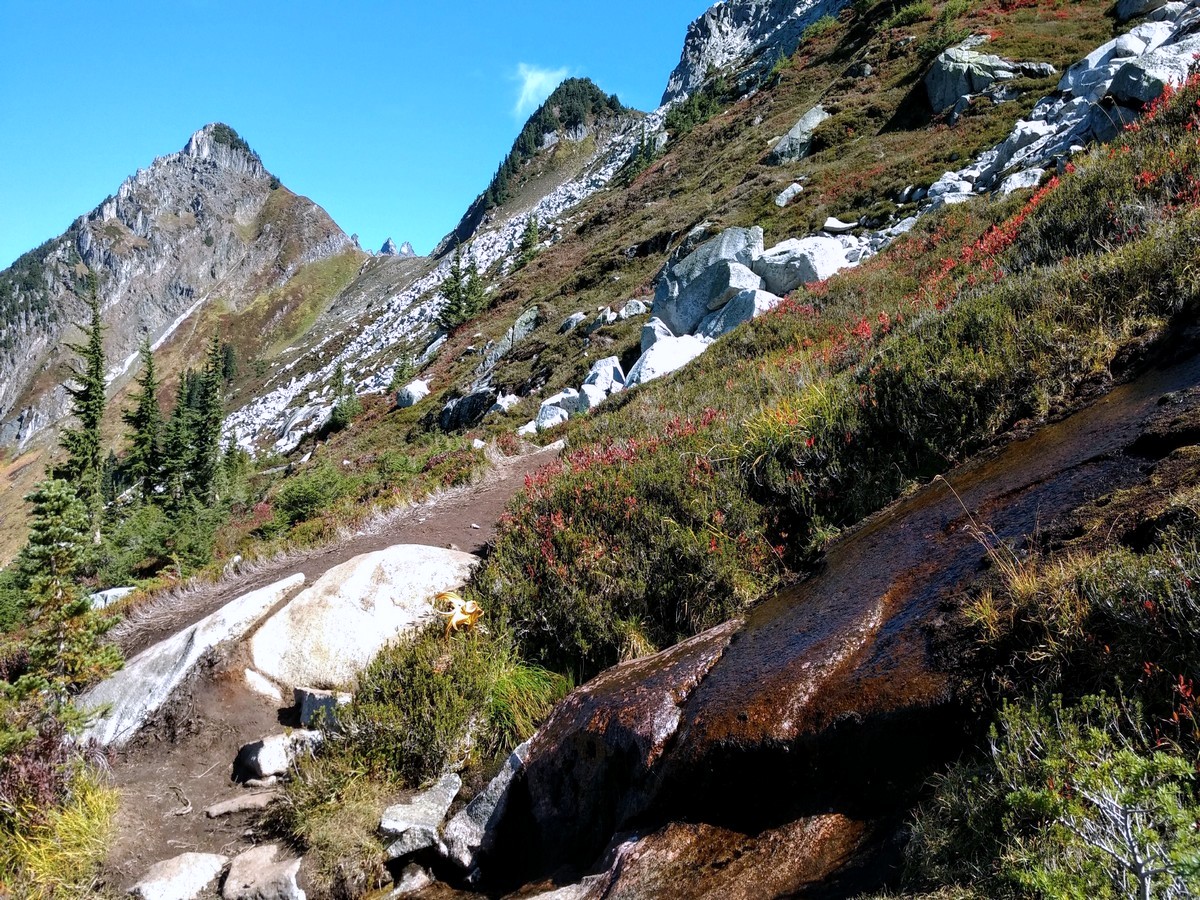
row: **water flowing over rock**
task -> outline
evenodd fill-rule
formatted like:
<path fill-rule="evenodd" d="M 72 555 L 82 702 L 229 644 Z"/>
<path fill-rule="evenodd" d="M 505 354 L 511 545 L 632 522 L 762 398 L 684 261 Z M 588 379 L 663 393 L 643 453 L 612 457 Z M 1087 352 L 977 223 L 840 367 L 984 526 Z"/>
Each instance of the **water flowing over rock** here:
<path fill-rule="evenodd" d="M 502 884 L 528 884 L 553 873 L 604 871 L 593 897 L 743 897 L 789 895 L 844 868 L 857 855 L 874 853 L 935 765 L 957 756 L 972 711 L 938 641 L 951 639 L 943 607 L 977 577 L 987 553 L 972 534 L 972 511 L 983 509 L 998 541 L 1017 541 L 1095 497 L 1098 491 L 1124 490 L 1151 477 L 1135 460 L 1143 430 L 1174 420 L 1179 412 L 1159 406 L 1160 397 L 1200 385 L 1200 359 L 1192 359 L 1119 388 L 1087 409 L 965 466 L 901 500 L 829 548 L 823 569 L 809 579 L 754 607 L 744 616 L 651 657 L 617 665 L 570 694 L 530 743 L 523 764 L 508 786 L 506 807 L 474 842 L 484 877 Z M 712 859 L 729 859 L 730 867 L 697 865 Z"/>
<path fill-rule="evenodd" d="M 764 60 L 764 68 L 769 66 L 778 55 L 789 56 L 795 51 L 805 29 L 823 16 L 837 13 L 845 4 L 844 0 L 727 0 L 713 6 L 690 25 L 679 64 L 672 73 L 661 102 L 665 105 L 686 97 L 700 87 L 712 71 L 741 67 L 755 57 Z"/>

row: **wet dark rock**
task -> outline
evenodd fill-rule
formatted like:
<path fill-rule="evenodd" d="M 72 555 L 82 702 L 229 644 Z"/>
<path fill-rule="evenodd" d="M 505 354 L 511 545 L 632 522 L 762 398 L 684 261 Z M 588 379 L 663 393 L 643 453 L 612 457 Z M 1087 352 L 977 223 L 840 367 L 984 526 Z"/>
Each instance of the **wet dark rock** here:
<path fill-rule="evenodd" d="M 609 670 L 567 697 L 531 743 L 523 769 L 510 786 L 507 808 L 488 828 L 491 852 L 479 858 L 486 881 L 514 885 L 605 870 L 604 898 L 788 896 L 813 883 L 858 872 L 856 890 L 877 887 L 888 872 L 879 856 L 933 769 L 959 752 L 974 725 L 953 662 L 966 639 L 947 623 L 946 607 L 987 567 L 987 555 L 971 526 L 983 520 L 998 540 L 1019 543 L 1045 523 L 1065 516 L 1101 492 L 1124 490 L 1147 479 L 1146 469 L 1128 456 L 1140 435 L 1155 429 L 1148 417 L 1179 418 L 1175 407 L 1157 405 L 1163 394 L 1200 383 L 1200 359 L 1116 389 L 1091 407 L 969 464 L 891 506 L 830 547 L 822 572 L 749 610 L 743 621 L 728 622 L 668 651 Z"/>

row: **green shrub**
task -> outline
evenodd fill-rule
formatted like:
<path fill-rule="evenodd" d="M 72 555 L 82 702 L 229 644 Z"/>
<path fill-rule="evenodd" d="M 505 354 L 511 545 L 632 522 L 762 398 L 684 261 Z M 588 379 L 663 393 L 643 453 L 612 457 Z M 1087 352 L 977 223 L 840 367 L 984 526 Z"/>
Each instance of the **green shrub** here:
<path fill-rule="evenodd" d="M 1190 896 L 1200 887 L 1200 835 L 1194 826 L 1200 815 L 1193 765 L 1181 755 L 1153 748 L 1136 709 L 1101 696 L 1084 698 L 1075 706 L 1064 706 L 1060 700 L 1004 705 L 991 737 L 992 761 L 977 767 L 959 766 L 940 781 L 933 799 L 921 809 L 909 848 L 910 878 L 918 884 L 971 883 L 992 886 L 991 896 L 1077 897 L 1112 898 Z"/>
<path fill-rule="evenodd" d="M 730 85 L 723 75 L 709 82 L 684 100 L 671 108 L 664 119 L 664 127 L 674 140 L 678 140 L 719 113 L 729 100 Z"/>
<path fill-rule="evenodd" d="M 388 772 L 409 784 L 416 785 L 440 773 L 468 753 L 468 732 L 473 714 L 487 705 L 489 669 L 481 635 L 473 633 L 456 635 L 450 640 L 444 639 L 441 624 L 432 625 L 412 640 L 403 640 L 381 652 L 360 676 L 353 702 L 338 715 L 355 758 L 370 772 Z"/>
<path fill-rule="evenodd" d="M 838 24 L 837 17 L 828 14 L 821 17 L 811 24 L 807 26 L 802 34 L 801 39 L 802 44 L 816 39 L 836 28 Z"/>
<path fill-rule="evenodd" d="M 273 500 L 275 511 L 282 521 L 291 526 L 310 518 L 331 504 L 349 489 L 348 479 L 329 463 L 325 461 L 306 474 L 296 476 L 284 482 Z"/>
<path fill-rule="evenodd" d="M 363 412 L 363 405 L 361 399 L 357 396 L 352 394 L 340 400 L 333 407 L 328 425 L 329 431 L 334 432 L 344 430 Z"/>
<path fill-rule="evenodd" d="M 471 582 L 472 595 L 485 607 L 502 606 L 525 658 L 583 679 L 622 658 L 631 642 L 622 622 L 641 621 L 647 641 L 656 648 L 669 645 L 733 614 L 771 588 L 780 572 L 779 560 L 767 536 L 767 524 L 761 510 L 709 455 L 719 414 L 711 410 L 698 421 L 679 419 L 667 424 L 658 438 L 582 448 L 529 480 L 525 491 L 502 522 L 490 559 Z"/>
<path fill-rule="evenodd" d="M 902 7 L 891 16 L 885 20 L 882 27 L 888 29 L 908 26 L 922 20 L 931 18 L 933 14 L 932 6 L 929 0 L 918 0 Z"/>
<path fill-rule="evenodd" d="M 39 808 L 20 808 L 12 819 L 0 824 L 0 884 L 15 896 L 36 900 L 94 897 L 99 869 L 106 853 L 118 806 L 117 791 L 101 782 L 97 775 L 77 764 L 62 798 L 52 805 Z"/>

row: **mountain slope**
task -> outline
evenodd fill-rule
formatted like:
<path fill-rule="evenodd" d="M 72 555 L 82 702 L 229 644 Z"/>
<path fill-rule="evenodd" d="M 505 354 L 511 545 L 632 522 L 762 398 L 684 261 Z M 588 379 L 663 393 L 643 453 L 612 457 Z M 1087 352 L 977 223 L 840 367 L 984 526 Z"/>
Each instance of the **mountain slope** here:
<path fill-rule="evenodd" d="M 64 413 L 65 395 L 58 385 L 63 376 L 63 342 L 84 319 L 89 274 L 94 277 L 106 329 L 105 346 L 110 365 L 109 381 L 117 381 L 129 372 L 143 337 L 159 345 L 190 315 L 218 297 L 237 310 L 263 290 L 283 284 L 302 266 L 349 250 L 350 240 L 319 206 L 286 190 L 231 128 L 216 123 L 195 133 L 182 151 L 159 159 L 127 180 L 91 213 L 76 220 L 65 234 L 21 258 L 0 276 L 0 442 L 22 447 Z"/>

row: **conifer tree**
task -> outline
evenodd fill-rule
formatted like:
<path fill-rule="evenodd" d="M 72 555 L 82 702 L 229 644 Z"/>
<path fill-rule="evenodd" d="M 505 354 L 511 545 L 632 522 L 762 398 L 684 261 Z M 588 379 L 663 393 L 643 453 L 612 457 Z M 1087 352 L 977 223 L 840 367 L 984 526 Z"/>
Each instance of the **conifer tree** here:
<path fill-rule="evenodd" d="M 72 482 L 89 512 L 93 527 L 97 526 L 100 515 L 102 464 L 100 429 L 106 402 L 105 360 L 103 346 L 103 328 L 98 297 L 93 283 L 88 302 L 91 314 L 86 343 L 70 345 L 70 349 L 79 355 L 81 365 L 73 369 L 71 383 L 66 386 L 71 400 L 71 414 L 76 420 L 75 426 L 64 431 L 59 440 L 69 458 L 54 472 L 55 476 Z"/>
<path fill-rule="evenodd" d="M 142 370 L 137 382 L 138 392 L 134 397 L 134 407 L 122 414 L 123 421 L 132 429 L 127 464 L 128 475 L 138 484 L 143 499 L 151 499 L 161 476 L 164 430 L 162 413 L 157 398 L 159 386 L 157 379 L 153 353 L 147 337 L 140 349 Z"/>
<path fill-rule="evenodd" d="M 221 433 L 224 417 L 223 413 L 224 357 L 219 336 L 214 335 L 209 346 L 204 370 L 201 375 L 195 428 L 192 436 L 195 453 L 195 476 L 193 492 L 198 499 L 205 501 L 212 499 L 221 455 Z"/>
<path fill-rule="evenodd" d="M 439 289 L 446 301 L 438 317 L 438 324 L 447 331 L 452 331 L 470 318 L 467 302 L 467 281 L 464 276 L 461 246 L 457 246 L 447 278 L 443 281 Z"/>
<path fill-rule="evenodd" d="M 536 255 L 540 241 L 539 227 L 536 215 L 531 215 L 527 218 L 520 245 L 520 255 L 518 261 L 518 266 L 524 266 Z"/>
<path fill-rule="evenodd" d="M 94 612 L 89 599 L 76 582 L 87 543 L 88 518 L 86 509 L 72 485 L 65 480 L 52 479 L 40 483 L 26 499 L 34 506 L 29 540 L 24 552 L 36 572 L 28 589 L 29 604 L 34 613 L 34 630 L 29 644 L 30 674 L 18 689 L 47 691 L 60 705 L 72 690 L 108 674 L 121 665 L 117 648 L 101 646 L 100 638 L 111 625 L 111 620 Z"/>
<path fill-rule="evenodd" d="M 179 504 L 191 486 L 194 458 L 194 446 L 193 437 L 195 412 L 188 401 L 189 377 L 192 373 L 188 372 L 180 380 L 177 390 L 175 405 L 164 429 L 163 475 L 166 499 L 173 505 Z"/>

